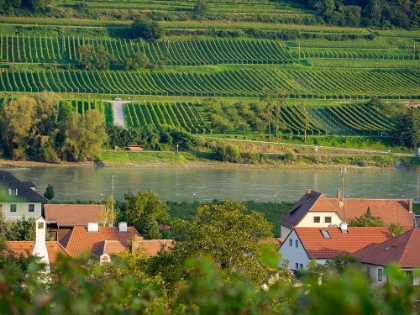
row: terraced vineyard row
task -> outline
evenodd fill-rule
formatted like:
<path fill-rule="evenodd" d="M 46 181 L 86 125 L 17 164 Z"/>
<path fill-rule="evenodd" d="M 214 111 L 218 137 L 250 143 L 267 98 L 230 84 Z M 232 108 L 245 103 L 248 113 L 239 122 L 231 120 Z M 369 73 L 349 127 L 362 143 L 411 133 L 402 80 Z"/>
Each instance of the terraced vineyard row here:
<path fill-rule="evenodd" d="M 46 90 L 60 92 L 87 93 L 116 94 L 159 95 L 194 96 L 249 96 L 258 97 L 263 87 L 267 87 L 271 89 L 280 88 L 297 93 L 304 93 L 305 91 L 287 77 L 286 73 L 265 69 L 243 69 L 245 70 L 225 71 L 207 74 L 167 72 L 143 73 L 134 73 L 123 71 L 78 71 L 70 70 L 30 72 L 15 72 L 9 71 L 1 73 L 0 88 L 6 91 L 39 92 Z"/>
<path fill-rule="evenodd" d="M 231 97 L 235 96 L 252 97 L 259 97 L 261 91 L 265 86 L 271 90 L 278 88 L 286 90 L 289 96 L 293 98 L 350 99 L 367 99 L 376 96 L 387 98 L 420 98 L 420 71 L 413 70 L 407 71 L 339 71 L 282 71 L 266 68 L 245 68 L 240 70 L 229 70 L 217 72 L 202 73 L 186 72 L 165 72 L 161 71 L 153 72 L 101 71 L 62 70 L 42 71 L 7 71 L 1 73 L 0 88 L 3 91 L 30 92 L 40 92 L 45 90 L 59 92 L 113 94 L 162 95 L 185 96 L 210 96 Z"/>
<path fill-rule="evenodd" d="M 300 58 L 304 59 L 317 58 L 329 58 L 352 59 L 381 59 L 404 60 L 408 60 L 419 59 L 419 56 L 414 56 L 412 51 L 407 50 L 389 49 L 344 49 L 340 48 L 334 49 L 312 48 L 305 48 L 300 50 Z"/>
<path fill-rule="evenodd" d="M 92 110 L 97 110 L 104 115 L 104 117 L 106 124 L 113 124 L 114 121 L 112 105 L 101 100 L 87 99 L 72 99 L 67 101 L 71 103 L 74 112 L 84 115 L 87 111 Z"/>
<path fill-rule="evenodd" d="M 412 69 L 416 68 L 416 69 L 420 68 L 420 62 L 416 60 L 415 61 L 411 60 L 384 59 L 342 59 L 334 58 L 330 59 L 324 58 L 313 58 L 306 60 L 311 66 L 320 67 L 326 67 L 349 68 L 380 68 L 382 69 L 387 68 Z"/>
<path fill-rule="evenodd" d="M 75 36 L 58 38 L 46 37 L 24 37 L 17 35 L 0 35 L 0 61 L 7 62 L 51 63 L 56 62 L 62 64 L 75 63 L 78 47 L 87 44 L 96 45 L 101 44 L 114 56 L 116 64 L 121 64 L 135 52 L 143 52 L 153 62 L 165 57 L 170 65 L 191 65 L 232 64 L 282 64 L 295 62 L 282 41 L 255 40 L 237 40 L 233 39 L 221 40 L 200 40 L 178 41 L 167 41 L 157 44 L 116 39 L 87 39 Z"/>
<path fill-rule="evenodd" d="M 208 130 L 202 118 L 196 108 L 194 104 L 190 103 L 182 102 L 173 103 L 169 102 L 151 102 L 133 103 L 124 103 L 123 108 L 126 126 L 135 128 L 148 125 L 155 126 L 168 125 L 182 128 L 189 132 L 196 133 L 206 133 Z"/>

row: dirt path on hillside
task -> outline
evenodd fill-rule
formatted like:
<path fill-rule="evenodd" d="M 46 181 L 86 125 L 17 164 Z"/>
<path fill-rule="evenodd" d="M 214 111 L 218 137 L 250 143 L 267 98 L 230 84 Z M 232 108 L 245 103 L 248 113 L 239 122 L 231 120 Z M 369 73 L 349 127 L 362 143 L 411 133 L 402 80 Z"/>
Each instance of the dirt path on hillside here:
<path fill-rule="evenodd" d="M 121 126 L 124 128 L 126 128 L 124 117 L 124 115 L 122 105 L 125 103 L 129 103 L 129 101 L 123 101 L 110 100 L 106 101 L 109 102 L 112 104 L 114 117 L 114 124 L 117 125 Z"/>

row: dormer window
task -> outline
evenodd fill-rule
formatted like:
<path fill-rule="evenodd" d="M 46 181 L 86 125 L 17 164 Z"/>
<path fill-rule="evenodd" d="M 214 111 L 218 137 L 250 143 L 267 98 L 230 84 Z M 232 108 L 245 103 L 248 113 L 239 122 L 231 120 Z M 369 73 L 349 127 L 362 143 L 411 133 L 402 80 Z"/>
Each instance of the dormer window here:
<path fill-rule="evenodd" d="M 17 196 L 18 194 L 17 188 L 12 188 L 14 189 L 9 189 L 9 195 L 13 196 Z"/>
<path fill-rule="evenodd" d="M 312 222 L 316 223 L 320 223 L 320 216 L 314 216 L 313 219 L 314 217 L 314 221 Z"/>
<path fill-rule="evenodd" d="M 332 220 L 331 216 L 326 216 L 325 219 L 325 223 L 331 223 L 332 221 Z"/>

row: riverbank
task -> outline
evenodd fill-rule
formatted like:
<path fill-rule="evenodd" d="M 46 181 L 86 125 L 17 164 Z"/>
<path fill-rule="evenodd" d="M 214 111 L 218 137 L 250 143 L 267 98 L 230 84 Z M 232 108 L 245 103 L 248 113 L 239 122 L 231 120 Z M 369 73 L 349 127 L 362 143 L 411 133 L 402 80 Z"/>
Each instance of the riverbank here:
<path fill-rule="evenodd" d="M 99 167 L 144 168 L 168 168 L 172 167 L 187 168 L 204 168 L 208 169 L 239 168 L 256 168 L 265 169 L 270 168 L 293 169 L 337 169 L 344 165 L 349 168 L 358 169 L 362 168 L 399 169 L 408 168 L 416 170 L 420 168 L 420 158 L 392 155 L 385 155 L 339 154 L 335 153 L 327 154 L 309 154 L 292 152 L 287 154 L 276 153 L 264 154 L 256 154 L 245 156 L 246 162 L 231 163 L 214 160 L 214 153 L 204 152 L 168 152 L 154 151 L 132 152 L 124 150 L 116 151 L 102 151 L 95 161 L 74 163 L 66 162 L 55 164 L 31 161 L 16 161 L 0 159 L 0 168 L 31 167 L 57 167 L 76 166 Z"/>

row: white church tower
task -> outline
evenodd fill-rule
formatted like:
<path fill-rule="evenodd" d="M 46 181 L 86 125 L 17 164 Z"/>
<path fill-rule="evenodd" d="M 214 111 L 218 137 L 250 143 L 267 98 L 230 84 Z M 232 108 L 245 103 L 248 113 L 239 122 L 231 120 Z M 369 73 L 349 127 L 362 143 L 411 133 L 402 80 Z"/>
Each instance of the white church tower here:
<path fill-rule="evenodd" d="M 40 263 L 44 263 L 48 265 L 46 266 L 49 266 L 49 260 L 48 253 L 46 245 L 46 222 L 42 216 L 36 220 L 36 240 L 32 255 L 35 256 L 41 257 Z"/>

